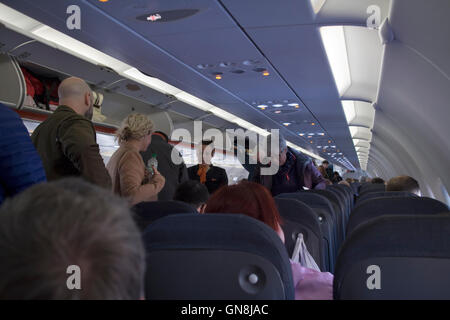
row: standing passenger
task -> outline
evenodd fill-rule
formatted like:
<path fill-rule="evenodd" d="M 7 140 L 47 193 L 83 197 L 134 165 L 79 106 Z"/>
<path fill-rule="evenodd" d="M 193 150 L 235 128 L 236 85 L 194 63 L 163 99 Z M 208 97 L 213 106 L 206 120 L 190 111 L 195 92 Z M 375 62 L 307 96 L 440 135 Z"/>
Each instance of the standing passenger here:
<path fill-rule="evenodd" d="M 276 154 L 275 161 L 278 161 L 279 169 L 277 173 L 273 175 L 262 175 L 260 169 L 254 176 L 253 180 L 263 185 L 270 190 L 273 196 L 283 193 L 289 193 L 296 192 L 303 189 L 303 187 L 310 189 L 326 189 L 326 182 L 309 157 L 288 147 L 285 139 L 279 134 L 279 152 Z"/>
<path fill-rule="evenodd" d="M 166 179 L 165 185 L 158 195 L 158 200 L 172 200 L 178 186 L 189 179 L 186 166 L 180 154 L 169 142 L 168 136 L 162 132 L 158 131 L 153 133 L 151 142 L 147 150 L 141 153 L 145 164 L 155 155 L 158 162 L 158 170 Z M 178 164 L 175 163 L 171 156 L 179 158 L 176 160 Z"/>
<path fill-rule="evenodd" d="M 199 164 L 195 166 L 188 168 L 188 173 L 191 180 L 199 181 L 206 186 L 210 195 L 214 193 L 218 189 L 222 186 L 228 185 L 228 178 L 225 170 L 222 168 L 214 166 L 211 162 L 211 160 L 214 156 L 215 150 L 213 146 L 213 142 L 209 140 L 202 141 L 201 154 L 198 155 L 199 159 Z"/>
<path fill-rule="evenodd" d="M 140 152 L 147 150 L 151 140 L 153 124 L 146 114 L 130 114 L 122 123 L 117 135 L 119 141 L 120 147 L 112 156 L 107 166 L 108 171 L 112 178 L 113 191 L 117 194 L 128 199 L 131 205 L 146 201 L 154 201 L 158 200 L 158 195 L 165 183 L 165 178 L 158 172 L 156 168 L 146 168 L 142 158 Z M 153 171 L 153 176 L 150 172 Z"/>
<path fill-rule="evenodd" d="M 0 198 L 0 206 L 6 197 L 11 197 L 21 192 L 32 185 L 46 180 L 45 173 L 41 160 L 33 145 L 28 132 L 18 114 L 0 103 Z"/>
<path fill-rule="evenodd" d="M 82 79 L 70 77 L 61 83 L 58 90 L 60 107 L 36 128 L 32 135 L 32 140 L 42 160 L 47 177 L 50 181 L 72 176 L 80 176 L 92 183 L 107 189 L 111 189 L 111 181 L 99 151 L 99 146 L 96 141 L 96 132 L 91 121 L 93 114 L 93 95 L 88 85 Z"/>

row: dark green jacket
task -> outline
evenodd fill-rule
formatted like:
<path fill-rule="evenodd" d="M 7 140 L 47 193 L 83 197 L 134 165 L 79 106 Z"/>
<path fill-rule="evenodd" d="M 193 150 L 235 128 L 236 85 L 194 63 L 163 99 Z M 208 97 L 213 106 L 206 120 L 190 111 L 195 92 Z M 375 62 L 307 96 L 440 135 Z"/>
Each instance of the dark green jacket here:
<path fill-rule="evenodd" d="M 80 176 L 92 183 L 111 190 L 111 179 L 106 169 L 99 151 L 99 147 L 96 141 L 96 133 L 92 122 L 83 116 L 79 115 L 72 109 L 66 106 L 60 106 L 58 109 L 36 128 L 32 135 L 32 140 L 42 160 L 48 181 L 56 180 L 62 178 L 70 176 Z"/>

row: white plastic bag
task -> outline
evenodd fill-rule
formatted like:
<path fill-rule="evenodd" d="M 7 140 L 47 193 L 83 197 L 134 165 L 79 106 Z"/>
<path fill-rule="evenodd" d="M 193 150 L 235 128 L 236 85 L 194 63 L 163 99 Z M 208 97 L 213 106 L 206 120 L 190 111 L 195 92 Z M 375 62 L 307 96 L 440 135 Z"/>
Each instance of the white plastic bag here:
<path fill-rule="evenodd" d="M 304 267 L 308 268 L 313 269 L 320 272 L 321 271 L 314 259 L 310 254 L 308 250 L 304 241 L 303 234 L 299 232 L 296 242 L 293 253 L 292 258 L 293 261 L 297 261 Z"/>

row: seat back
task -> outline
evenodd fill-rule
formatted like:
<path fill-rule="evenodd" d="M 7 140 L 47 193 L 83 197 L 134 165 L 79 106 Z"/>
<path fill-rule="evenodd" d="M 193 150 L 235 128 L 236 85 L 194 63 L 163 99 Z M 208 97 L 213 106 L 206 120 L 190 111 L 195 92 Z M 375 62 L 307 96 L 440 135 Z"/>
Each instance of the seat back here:
<path fill-rule="evenodd" d="M 361 186 L 359 190 L 359 196 L 361 197 L 363 194 L 371 192 L 375 192 L 384 191 L 386 190 L 386 186 L 383 184 L 378 184 L 366 183 L 362 185 Z"/>
<path fill-rule="evenodd" d="M 350 184 L 354 194 L 357 195 L 360 187 L 362 185 L 358 182 L 353 182 Z"/>
<path fill-rule="evenodd" d="M 380 198 L 373 198 L 360 203 L 358 205 L 351 214 L 347 227 L 347 234 L 349 234 L 355 230 L 360 224 L 367 222 L 371 219 L 379 217 L 383 215 L 409 215 L 432 214 L 448 211 L 447 205 L 435 199 L 424 197 L 384 197 Z"/>
<path fill-rule="evenodd" d="M 342 248 L 339 255 L 334 276 L 334 299 L 450 299 L 450 236 L 450 212 L 445 214 L 406 216 L 384 216 L 374 219 L 358 228 L 348 238 Z"/>
<path fill-rule="evenodd" d="M 132 208 L 132 210 L 135 214 L 134 219 L 136 223 L 142 232 L 150 223 L 168 215 L 175 214 L 186 214 L 190 213 L 193 214 L 198 213 L 196 209 L 192 206 L 186 203 L 178 201 L 156 201 L 152 202 L 143 202 L 139 203 Z"/>
<path fill-rule="evenodd" d="M 326 190 L 335 193 L 338 197 L 344 209 L 344 221 L 346 225 L 348 218 L 350 214 L 351 209 L 351 205 L 350 196 L 345 189 L 341 188 L 337 185 L 330 185 L 332 186 L 328 186 Z"/>
<path fill-rule="evenodd" d="M 363 201 L 375 198 L 388 197 L 416 197 L 418 196 L 414 194 L 409 192 L 403 191 L 382 191 L 378 192 L 370 192 L 363 195 L 358 199 L 358 203 L 362 203 Z"/>
<path fill-rule="evenodd" d="M 288 193 L 277 195 L 275 199 L 279 198 L 288 199 L 295 199 L 300 201 L 311 207 L 319 219 L 319 223 L 322 233 L 328 240 L 328 250 L 329 262 L 325 270 L 332 272 L 334 269 L 334 265 L 338 249 L 337 244 L 336 217 L 332 206 L 329 200 L 323 196 L 311 193 L 296 192 L 298 193 Z"/>
<path fill-rule="evenodd" d="M 325 197 L 330 201 L 333 206 L 334 210 L 336 214 L 336 227 L 337 231 L 338 247 L 342 243 L 345 237 L 345 227 L 346 223 L 345 214 L 345 207 L 340 197 L 333 192 L 329 190 L 309 190 L 305 191 L 300 191 L 306 193 L 315 193 L 321 195 Z"/>
<path fill-rule="evenodd" d="M 147 265 L 145 281 L 145 293 L 147 299 L 203 300 L 210 299 L 235 300 L 294 299 L 294 288 L 290 261 L 283 243 L 275 231 L 263 223 L 247 216 L 234 214 L 190 214 L 188 215 L 171 215 L 158 220 L 148 226 L 143 236 L 146 249 Z"/>
<path fill-rule="evenodd" d="M 291 257 L 294 250 L 297 238 L 299 233 L 302 233 L 307 249 L 318 265 L 321 270 L 325 270 L 326 262 L 329 258 L 324 256 L 324 249 L 326 239 L 324 239 L 322 235 L 318 217 L 312 209 L 305 204 L 295 199 L 279 198 L 275 198 L 275 201 L 283 221 L 282 226 L 285 238 L 285 246 L 290 257 Z"/>

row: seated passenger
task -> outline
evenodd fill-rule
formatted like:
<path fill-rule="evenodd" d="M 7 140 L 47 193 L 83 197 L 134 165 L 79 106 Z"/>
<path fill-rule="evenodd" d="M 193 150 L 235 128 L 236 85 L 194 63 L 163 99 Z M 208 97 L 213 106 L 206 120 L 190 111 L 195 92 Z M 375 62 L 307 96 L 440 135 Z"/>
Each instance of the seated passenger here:
<path fill-rule="evenodd" d="M 108 172 L 111 176 L 113 185 L 113 191 L 117 194 L 128 199 L 131 206 L 144 201 L 156 201 L 158 195 L 165 183 L 165 178 L 158 172 L 156 168 L 147 168 L 143 161 L 140 152 L 148 149 L 151 139 L 153 124 L 147 115 L 141 114 L 130 114 L 123 122 L 117 133 L 120 147 L 112 156 L 107 165 Z"/>
<path fill-rule="evenodd" d="M 174 196 L 173 200 L 184 202 L 189 204 L 196 208 L 199 213 L 204 213 L 209 196 L 208 190 L 206 186 L 197 181 L 191 180 L 181 183 L 175 192 L 175 196 Z"/>
<path fill-rule="evenodd" d="M 34 184 L 45 181 L 46 177 L 42 162 L 31 140 L 28 132 L 18 114 L 4 105 L 0 104 L 0 196 L 0 206 L 6 197 L 12 197 Z"/>
<path fill-rule="evenodd" d="M 303 187 L 310 189 L 326 189 L 326 181 L 315 166 L 313 164 L 311 159 L 305 155 L 288 147 L 286 141 L 280 133 L 279 138 L 279 153 L 278 157 L 279 171 L 274 175 L 261 175 L 260 167 L 254 177 L 253 181 L 258 182 L 270 190 L 273 196 L 283 193 L 289 193 L 296 192 L 303 189 Z M 273 138 L 270 135 L 269 141 Z"/>
<path fill-rule="evenodd" d="M 372 179 L 371 182 L 373 184 L 385 184 L 385 182 L 382 178 L 376 177 Z"/>
<path fill-rule="evenodd" d="M 420 189 L 419 184 L 414 178 L 404 175 L 406 176 L 400 176 L 392 178 L 387 182 L 386 191 L 404 191 L 413 193 L 421 197 L 421 193 Z"/>
<path fill-rule="evenodd" d="M 79 179 L 71 178 L 32 186 L 14 198 L 6 200 L 0 210 L 0 299 L 24 300 L 46 299 L 119 299 L 141 299 L 145 266 L 145 253 L 140 233 L 133 221 L 126 202 L 115 196 L 110 192 Z"/>
<path fill-rule="evenodd" d="M 211 196 L 207 203 L 205 213 L 209 214 L 218 213 L 243 214 L 258 220 L 266 224 L 277 232 L 283 242 L 285 238 L 280 225 L 281 219 L 274 200 L 268 190 L 262 186 L 258 184 L 244 180 L 235 185 L 224 187 Z M 327 272 L 319 272 L 315 270 L 303 267 L 297 262 L 291 261 L 291 265 L 295 289 L 295 296 L 296 300 L 314 300 L 325 299 L 329 300 L 333 299 L 333 275 Z"/>
<path fill-rule="evenodd" d="M 163 188 L 158 195 L 158 200 L 172 200 L 176 189 L 179 185 L 181 183 L 189 179 L 186 166 L 180 153 L 169 143 L 169 139 L 167 135 L 160 131 L 153 133 L 151 142 L 147 150 L 141 153 L 145 165 L 155 154 L 158 162 L 158 167 L 157 169 L 166 180 Z M 175 164 L 173 157 L 177 157 Z"/>
<path fill-rule="evenodd" d="M 228 179 L 226 171 L 222 168 L 215 166 L 211 163 L 211 159 L 214 157 L 215 151 L 213 141 L 209 140 L 203 140 L 201 143 L 201 149 L 198 150 L 198 154 L 199 164 L 188 168 L 188 173 L 191 180 L 199 181 L 207 187 L 209 194 L 213 194 L 216 190 L 220 188 L 221 186 L 228 185 Z"/>
<path fill-rule="evenodd" d="M 93 116 L 93 105 L 94 101 L 92 92 L 86 82 L 81 79 L 72 77 L 64 80 L 59 86 L 58 91 L 60 106 L 43 122 L 35 129 L 32 135 L 32 140 L 42 160 L 47 179 L 51 181 L 67 177 L 79 176 L 92 183 L 107 189 L 111 189 L 111 179 L 106 169 L 96 141 L 96 131 L 91 121 Z"/>

